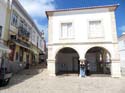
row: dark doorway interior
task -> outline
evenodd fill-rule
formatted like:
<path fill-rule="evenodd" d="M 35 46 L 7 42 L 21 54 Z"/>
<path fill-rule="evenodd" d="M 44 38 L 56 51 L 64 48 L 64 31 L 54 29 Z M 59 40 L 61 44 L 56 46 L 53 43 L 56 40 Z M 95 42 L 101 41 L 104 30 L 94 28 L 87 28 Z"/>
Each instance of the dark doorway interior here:
<path fill-rule="evenodd" d="M 94 47 L 90 49 L 89 49 L 86 54 L 86 56 L 85 56 L 87 61 L 89 64 L 89 70 L 91 74 L 110 74 L 110 69 L 111 65 L 110 67 L 111 63 L 110 65 L 111 61 L 111 57 L 110 54 L 106 49 L 99 47 Z"/>
<path fill-rule="evenodd" d="M 79 62 L 78 64 L 79 56 L 78 54 L 74 49 L 70 48 L 64 48 L 62 49 L 57 53 L 56 58 L 56 74 L 59 75 L 64 74 L 68 74 L 72 73 L 73 74 L 79 74 Z"/>

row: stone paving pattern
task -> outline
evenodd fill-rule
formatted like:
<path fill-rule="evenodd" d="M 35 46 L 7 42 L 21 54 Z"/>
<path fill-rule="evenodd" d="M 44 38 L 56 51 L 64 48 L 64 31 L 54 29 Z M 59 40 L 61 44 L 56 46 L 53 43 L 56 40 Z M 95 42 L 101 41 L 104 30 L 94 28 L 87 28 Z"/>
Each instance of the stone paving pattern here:
<path fill-rule="evenodd" d="M 8 86 L 0 88 L 0 93 L 125 93 L 125 77 L 119 78 L 113 78 L 106 76 L 108 77 L 102 76 L 92 76 L 84 78 L 81 78 L 76 75 L 72 75 L 66 76 L 66 75 L 54 77 L 48 76 L 47 70 L 46 69 L 42 70 L 44 69 L 35 70 L 37 69 L 33 69 L 31 70 L 25 70 L 21 72 L 18 74 L 14 75 L 10 82 Z"/>

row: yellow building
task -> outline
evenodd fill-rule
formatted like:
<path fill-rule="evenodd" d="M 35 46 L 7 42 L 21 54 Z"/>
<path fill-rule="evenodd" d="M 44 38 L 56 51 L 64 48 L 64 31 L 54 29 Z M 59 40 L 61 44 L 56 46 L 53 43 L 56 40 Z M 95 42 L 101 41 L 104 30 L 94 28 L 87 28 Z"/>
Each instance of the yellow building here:
<path fill-rule="evenodd" d="M 11 5 L 11 9 L 8 10 L 10 14 L 10 23 L 8 32 L 8 36 L 7 37 L 9 38 L 7 42 L 8 46 L 11 50 L 11 52 L 9 56 L 10 61 L 14 63 L 16 68 L 18 69 L 14 69 L 16 73 L 21 67 L 21 69 L 25 67 L 30 65 L 31 64 L 35 63 L 35 64 L 39 63 L 39 55 L 42 51 L 42 43 L 41 43 L 43 39 L 38 28 L 37 27 L 30 16 L 28 14 L 22 6 L 18 0 L 12 0 Z"/>
<path fill-rule="evenodd" d="M 0 43 L 2 43 L 10 48 L 11 51 L 9 55 L 9 59 L 11 64 L 12 64 L 12 68 L 13 72 L 17 72 L 21 69 L 29 65 L 36 64 L 40 63 L 40 56 L 44 51 L 43 46 L 45 45 L 42 43 L 44 40 L 44 39 L 41 34 L 39 30 L 32 19 L 25 10 L 20 3 L 19 0 L 0 0 Z"/>
<path fill-rule="evenodd" d="M 10 4 L 11 2 L 6 0 L 2 0 L 1 2 L 0 0 L 0 41 L 5 44 L 7 44 L 8 38 L 8 31 L 9 27 L 10 13 Z"/>

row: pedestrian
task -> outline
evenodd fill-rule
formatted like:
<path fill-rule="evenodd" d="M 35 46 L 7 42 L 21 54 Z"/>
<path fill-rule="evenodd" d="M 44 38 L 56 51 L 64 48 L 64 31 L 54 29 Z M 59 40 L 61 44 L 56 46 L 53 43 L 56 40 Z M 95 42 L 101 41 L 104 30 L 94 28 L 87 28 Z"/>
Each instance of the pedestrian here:
<path fill-rule="evenodd" d="M 85 62 L 84 61 L 80 61 L 80 77 L 85 77 Z"/>
<path fill-rule="evenodd" d="M 90 66 L 89 61 L 86 60 L 86 75 L 89 76 L 90 74 Z"/>

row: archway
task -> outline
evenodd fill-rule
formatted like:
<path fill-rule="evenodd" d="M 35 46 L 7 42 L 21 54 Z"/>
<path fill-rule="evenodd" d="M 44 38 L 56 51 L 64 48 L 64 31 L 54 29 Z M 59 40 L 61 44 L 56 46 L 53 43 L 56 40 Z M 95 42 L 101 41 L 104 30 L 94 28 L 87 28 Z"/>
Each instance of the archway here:
<path fill-rule="evenodd" d="M 65 48 L 64 48 L 58 51 L 58 53 L 56 55 L 56 75 L 64 74 L 73 73 L 77 73 L 78 75 L 79 71 L 79 64 L 78 59 L 79 61 L 79 55 L 76 50 L 72 49 L 74 48 L 67 47 Z"/>
<path fill-rule="evenodd" d="M 92 73 L 97 74 L 110 74 L 111 62 L 111 55 L 110 54 L 105 48 L 101 47 L 94 47 L 92 48 L 91 48 L 87 51 L 85 56 L 86 60 L 87 64 L 88 63 L 87 67 L 90 73 L 90 74 L 94 74 Z"/>

